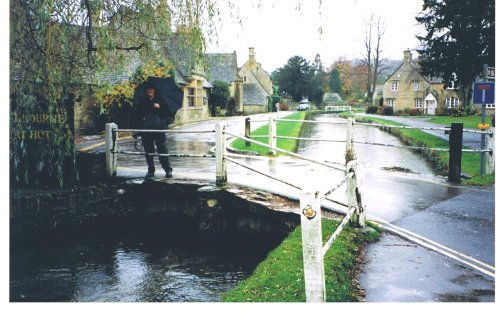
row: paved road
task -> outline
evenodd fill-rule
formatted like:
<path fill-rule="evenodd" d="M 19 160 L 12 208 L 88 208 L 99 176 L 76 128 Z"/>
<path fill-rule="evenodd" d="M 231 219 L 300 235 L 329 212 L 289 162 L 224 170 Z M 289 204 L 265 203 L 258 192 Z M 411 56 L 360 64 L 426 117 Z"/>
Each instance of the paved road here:
<path fill-rule="evenodd" d="M 365 114 L 355 114 L 361 116 L 369 116 L 388 120 L 404 124 L 415 127 L 424 127 L 441 128 L 445 127 L 444 125 L 432 123 L 426 120 L 430 118 L 412 118 L 393 116 L 385 116 Z M 481 135 L 479 134 L 463 132 L 463 146 L 473 149 L 481 149 Z M 449 136 L 442 131 L 428 130 L 422 130 L 425 132 L 436 136 L 449 141 Z"/>
<path fill-rule="evenodd" d="M 494 265 L 494 191 L 469 188 L 447 184 L 442 178 L 435 176 L 427 163 L 416 152 L 399 149 L 388 150 L 384 147 L 355 145 L 358 158 L 367 162 L 366 187 L 364 191 L 364 200 L 370 213 L 488 263 Z M 409 243 L 389 234 L 385 234 L 380 242 L 367 246 L 366 267 L 359 280 L 366 291 L 366 300 L 371 302 L 412 301 L 494 301 L 494 279 L 470 269 L 447 257 Z M 310 184 L 328 189 L 343 176 L 342 172 L 311 164 L 300 160 L 283 157 L 273 159 L 239 156 L 233 156 L 241 162 L 249 166 L 299 185 Z M 297 190 L 230 163 L 228 167 L 228 182 L 284 195 L 294 199 L 298 198 Z M 187 158 L 173 159 L 174 179 L 189 178 L 213 182 L 215 178 L 215 161 L 210 159 Z M 214 134 L 168 134 L 168 149 L 173 153 L 206 153 L 214 147 Z M 300 153 L 319 160 L 343 161 L 344 144 L 330 145 L 319 142 L 306 142 L 299 147 Z M 126 156 L 120 155 L 118 159 L 118 175 L 143 178 L 147 170 L 143 156 Z M 213 130 L 216 123 L 224 122 L 232 132 L 243 133 L 243 116 L 195 123 L 181 128 L 195 130 Z M 306 136 L 317 136 L 333 138 L 345 138 L 345 130 L 339 125 L 315 124 L 306 132 Z M 367 138 L 386 143 L 397 143 L 397 139 L 376 128 L 363 128 L 355 133 L 355 139 Z M 384 168 L 403 165 L 414 173 L 408 174 L 387 172 Z M 133 140 L 124 140 L 119 143 L 121 149 L 134 150 Z M 345 201 L 345 188 L 333 194 L 334 198 Z M 251 117 L 255 120 L 265 120 L 268 114 Z M 259 127 L 262 123 L 252 123 L 252 128 Z M 318 119 L 328 119 L 333 117 L 322 115 Z"/>

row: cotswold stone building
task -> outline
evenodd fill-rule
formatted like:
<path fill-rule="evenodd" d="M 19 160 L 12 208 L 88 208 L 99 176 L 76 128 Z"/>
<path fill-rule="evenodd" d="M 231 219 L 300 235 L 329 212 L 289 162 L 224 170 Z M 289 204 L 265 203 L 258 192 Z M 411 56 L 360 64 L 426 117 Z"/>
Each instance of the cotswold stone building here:
<path fill-rule="evenodd" d="M 271 79 L 268 73 L 263 69 L 261 64 L 256 61 L 256 55 L 253 47 L 249 47 L 249 60 L 243 65 L 239 71 L 239 75 L 243 81 L 243 102 L 240 111 L 246 114 L 269 112 L 268 103 L 268 97 L 273 94 L 273 87 Z"/>
<path fill-rule="evenodd" d="M 242 112 L 243 110 L 243 89 L 242 80 L 238 73 L 237 60 L 237 55 L 235 50 L 233 53 L 208 53 L 204 55 L 205 61 L 208 68 L 208 80 L 213 85 L 215 81 L 222 81 L 226 83 L 230 86 L 229 88 L 230 96 L 234 102 L 235 110 Z"/>
<path fill-rule="evenodd" d="M 425 114 L 434 115 L 437 107 L 442 106 L 449 108 L 458 108 L 461 103 L 458 93 L 455 88 L 446 88 L 441 78 L 424 77 L 420 72 L 418 63 L 412 60 L 412 55 L 410 50 L 405 50 L 402 64 L 387 78 L 382 87 L 382 101 L 384 105 L 393 107 L 395 112 L 406 109 L 421 109 Z M 380 97 L 373 101 L 379 104 Z M 381 93 L 375 94 L 379 96 Z"/>

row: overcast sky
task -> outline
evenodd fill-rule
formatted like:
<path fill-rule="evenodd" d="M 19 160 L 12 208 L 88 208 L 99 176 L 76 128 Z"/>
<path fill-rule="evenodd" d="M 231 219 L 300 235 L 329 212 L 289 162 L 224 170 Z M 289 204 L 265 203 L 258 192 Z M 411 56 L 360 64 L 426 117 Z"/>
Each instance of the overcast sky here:
<path fill-rule="evenodd" d="M 223 6 L 222 16 L 224 23 L 219 31 L 218 42 L 209 43 L 207 52 L 237 52 L 239 67 L 248 60 L 248 47 L 254 47 L 258 61 L 269 72 L 284 65 L 291 56 L 298 55 L 312 61 L 317 53 L 320 53 L 323 63 L 328 66 L 341 55 L 347 58 L 360 58 L 363 51 L 364 22 L 372 13 L 382 18 L 386 24 L 386 33 L 383 43 L 383 56 L 393 59 L 401 59 L 405 48 L 413 49 L 419 44 L 415 36 L 423 28 L 416 24 L 415 17 L 422 9 L 423 0 L 323 0 L 320 9 L 318 0 L 232 0 L 237 8 L 230 11 L 229 6 Z M 242 25 L 230 14 L 241 17 Z M 301 8 L 296 10 L 300 2 Z M 320 26 L 324 32 L 319 32 Z"/>

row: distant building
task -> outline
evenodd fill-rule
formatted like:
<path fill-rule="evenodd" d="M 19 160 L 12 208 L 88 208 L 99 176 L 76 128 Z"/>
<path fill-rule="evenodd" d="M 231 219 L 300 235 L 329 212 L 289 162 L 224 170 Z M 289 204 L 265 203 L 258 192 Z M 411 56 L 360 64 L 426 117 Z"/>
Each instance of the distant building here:
<path fill-rule="evenodd" d="M 207 68 L 208 66 L 207 74 L 209 82 L 213 85 L 215 81 L 222 81 L 226 83 L 230 86 L 230 96 L 234 102 L 236 112 L 237 111 L 243 111 L 243 81 L 238 73 L 237 60 L 236 52 L 231 53 L 208 53 L 204 55 Z"/>
<path fill-rule="evenodd" d="M 459 96 L 455 88 L 446 88 L 442 79 L 433 77 L 424 77 L 420 72 L 420 68 L 417 62 L 412 61 L 412 55 L 410 50 L 404 51 L 403 62 L 387 79 L 383 84 L 382 93 L 383 104 L 394 108 L 394 111 L 404 110 L 405 108 L 412 109 L 421 109 L 425 114 L 434 115 L 438 105 L 450 108 L 458 108 L 461 103 Z M 374 98 L 377 99 L 374 104 L 379 104 L 381 98 L 378 90 Z"/>
<path fill-rule="evenodd" d="M 271 79 L 268 73 L 263 69 L 261 64 L 256 61 L 256 55 L 253 47 L 249 47 L 249 60 L 239 69 L 239 75 L 243 81 L 243 102 L 240 110 L 246 114 L 269 112 L 268 101 L 269 97 L 273 94 L 273 87 Z"/>

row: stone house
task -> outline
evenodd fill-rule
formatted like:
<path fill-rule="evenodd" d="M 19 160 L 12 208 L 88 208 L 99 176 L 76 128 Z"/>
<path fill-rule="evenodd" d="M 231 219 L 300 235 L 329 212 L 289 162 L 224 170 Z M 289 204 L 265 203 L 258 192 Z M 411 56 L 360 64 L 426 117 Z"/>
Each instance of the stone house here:
<path fill-rule="evenodd" d="M 184 93 L 184 96 L 182 106 L 178 111 L 175 117 L 175 124 L 183 124 L 206 119 L 210 117 L 210 113 L 208 105 L 209 90 L 213 87 L 206 78 L 206 74 L 203 65 L 197 62 L 188 64 L 182 60 L 174 63 L 176 64 L 176 82 Z"/>
<path fill-rule="evenodd" d="M 243 111 L 243 81 L 238 73 L 237 59 L 236 50 L 232 53 L 208 53 L 204 55 L 204 60 L 206 64 L 208 81 L 213 85 L 215 81 L 223 81 L 229 85 L 230 98 L 234 101 L 235 110 L 241 112 Z"/>
<path fill-rule="evenodd" d="M 250 47 L 249 50 L 249 59 L 240 69 L 238 74 L 242 78 L 243 89 L 242 87 L 243 95 L 243 100 L 240 109 L 244 114 L 261 113 L 272 111 L 272 108 L 269 108 L 269 98 L 273 93 L 273 86 L 272 81 L 268 73 L 263 69 L 261 64 L 257 62 L 254 48 Z"/>
<path fill-rule="evenodd" d="M 402 64 L 390 75 L 384 83 L 382 89 L 382 94 L 383 104 L 387 106 L 393 107 L 395 112 L 406 109 L 421 109 L 425 114 L 434 115 L 437 107 L 442 106 L 449 108 L 458 108 L 461 103 L 459 96 L 455 88 L 446 88 L 442 79 L 433 77 L 425 77 L 420 72 L 418 62 L 412 61 L 412 55 L 410 50 L 405 50 Z M 380 100 L 380 92 L 375 94 L 374 101 L 378 104 Z"/>

